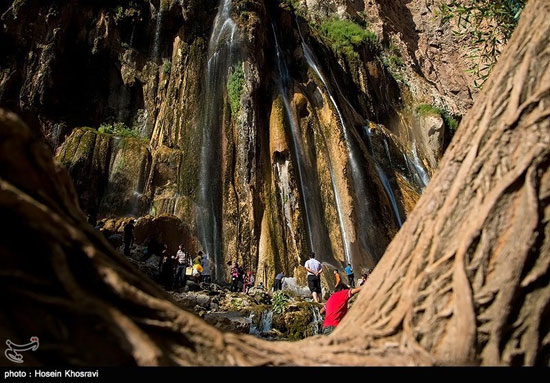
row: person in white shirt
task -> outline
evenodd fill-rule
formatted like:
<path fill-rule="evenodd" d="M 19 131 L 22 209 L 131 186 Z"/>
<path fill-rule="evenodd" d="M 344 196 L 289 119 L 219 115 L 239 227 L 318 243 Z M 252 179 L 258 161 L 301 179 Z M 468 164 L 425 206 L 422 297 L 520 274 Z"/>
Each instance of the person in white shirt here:
<path fill-rule="evenodd" d="M 175 257 L 176 263 L 176 274 L 174 284 L 174 288 L 178 289 L 178 287 L 186 285 L 186 275 L 185 270 L 187 265 L 186 260 L 187 256 L 183 250 L 183 246 L 181 243 Z"/>
<path fill-rule="evenodd" d="M 320 275 L 322 272 L 322 264 L 315 259 L 315 253 L 312 252 L 309 260 L 305 262 L 305 267 L 307 271 L 308 286 L 313 295 L 313 299 L 319 304 L 321 300 L 321 286 Z"/>

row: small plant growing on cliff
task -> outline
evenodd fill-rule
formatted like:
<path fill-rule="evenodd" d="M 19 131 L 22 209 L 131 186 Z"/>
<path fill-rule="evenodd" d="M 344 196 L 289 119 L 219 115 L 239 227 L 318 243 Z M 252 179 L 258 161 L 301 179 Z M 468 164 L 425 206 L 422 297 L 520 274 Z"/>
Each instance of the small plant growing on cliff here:
<path fill-rule="evenodd" d="M 229 77 L 227 86 L 229 99 L 232 115 L 236 116 L 240 108 L 240 101 L 241 97 L 244 87 L 244 72 L 242 68 L 242 64 L 237 64 L 233 69 L 233 71 Z"/>
<path fill-rule="evenodd" d="M 417 106 L 415 110 L 418 114 L 422 116 L 437 115 L 441 116 L 445 124 L 450 130 L 454 132 L 457 128 L 459 123 L 448 111 L 442 108 L 433 106 L 429 104 L 422 104 Z"/>
<path fill-rule="evenodd" d="M 163 72 L 168 75 L 171 71 L 171 61 L 168 59 L 164 59 L 163 64 Z"/>
<path fill-rule="evenodd" d="M 331 47 L 335 52 L 344 54 L 351 59 L 358 59 L 359 56 L 356 50 L 361 45 L 365 44 L 373 51 L 377 50 L 379 46 L 377 37 L 375 33 L 362 27 L 358 24 L 348 20 L 333 19 L 333 20 L 326 21 L 320 26 L 325 38 L 329 42 Z"/>
<path fill-rule="evenodd" d="M 122 6 L 117 6 L 115 10 L 115 20 L 118 21 L 123 18 L 124 14 L 124 10 Z"/>
<path fill-rule="evenodd" d="M 141 138 L 140 134 L 136 131 L 129 128 L 124 123 L 120 122 L 113 123 L 102 123 L 98 129 L 98 132 L 104 134 L 108 134 L 117 136 L 122 137 L 137 138 Z"/>
<path fill-rule="evenodd" d="M 278 0 L 281 4 L 285 5 L 296 14 L 299 16 L 305 17 L 307 12 L 306 10 L 298 0 Z"/>
<path fill-rule="evenodd" d="M 474 85 L 481 87 L 489 75 L 500 55 L 501 49 L 510 38 L 517 24 L 522 10 L 528 0 L 465 0 L 460 1 L 452 0 L 443 1 L 437 11 L 441 19 L 442 25 L 452 20 L 456 22 L 455 34 L 461 38 L 466 37 L 472 40 L 475 46 L 470 57 L 474 62 L 469 71 L 477 77 Z"/>

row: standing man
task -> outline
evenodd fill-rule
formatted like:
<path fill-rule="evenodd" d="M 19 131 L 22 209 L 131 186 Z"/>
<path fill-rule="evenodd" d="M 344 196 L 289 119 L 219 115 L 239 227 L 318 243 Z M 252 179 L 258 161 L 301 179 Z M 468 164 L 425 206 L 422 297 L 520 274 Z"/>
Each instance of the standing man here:
<path fill-rule="evenodd" d="M 133 234 L 134 226 L 134 220 L 132 219 L 125 225 L 124 230 L 124 255 L 126 256 L 130 256 L 130 249 L 131 245 L 133 242 L 134 238 Z"/>
<path fill-rule="evenodd" d="M 322 272 L 322 264 L 314 258 L 316 253 L 312 252 L 309 260 L 305 262 L 305 267 L 307 271 L 308 286 L 313 295 L 313 299 L 319 304 L 321 300 L 321 292 L 322 294 L 320 276 Z"/>
<path fill-rule="evenodd" d="M 284 277 L 284 273 L 282 272 L 281 272 L 276 275 L 273 287 L 274 291 L 277 291 L 282 290 L 282 282 Z"/>
<path fill-rule="evenodd" d="M 345 269 L 345 272 L 347 276 L 349 283 L 350 287 L 353 288 L 355 287 L 354 276 L 354 275 L 351 264 L 348 263 L 348 265 Z"/>
<path fill-rule="evenodd" d="M 181 286 L 186 286 L 186 266 L 187 268 L 186 260 L 187 256 L 183 250 L 183 244 L 180 244 L 177 252 L 175 257 L 176 265 L 176 272 L 174 284 L 175 290 Z"/>

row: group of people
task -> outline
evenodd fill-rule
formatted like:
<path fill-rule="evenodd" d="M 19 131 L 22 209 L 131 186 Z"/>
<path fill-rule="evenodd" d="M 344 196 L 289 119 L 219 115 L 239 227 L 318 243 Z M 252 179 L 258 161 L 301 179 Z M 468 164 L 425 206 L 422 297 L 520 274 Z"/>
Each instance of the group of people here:
<path fill-rule="evenodd" d="M 344 284 L 338 270 L 334 270 L 335 286 L 334 292 L 329 298 L 320 313 L 325 314 L 325 318 L 323 322 L 323 333 L 327 335 L 331 333 L 347 313 L 349 300 L 362 289 L 371 271 L 370 269 L 363 273 L 359 282 L 359 287 L 355 288 L 355 279 L 353 270 L 351 264 L 348 263 L 347 267 L 344 269 L 350 286 Z M 323 270 L 322 264 L 314 258 L 316 254 L 312 253 L 309 260 L 304 265 L 307 271 L 308 286 L 312 294 L 314 300 L 319 303 L 322 298 L 321 279 L 320 277 Z"/>
<path fill-rule="evenodd" d="M 196 257 L 192 259 L 191 255 L 186 252 L 181 244 L 175 255 L 170 255 L 166 244 L 163 244 L 158 268 L 160 283 L 168 289 L 176 289 L 186 285 L 188 276 L 196 282 L 211 282 L 210 269 L 210 262 L 207 255 L 200 251 Z M 328 335 L 333 331 L 347 313 L 350 298 L 361 290 L 367 280 L 371 270 L 367 270 L 367 273 L 363 273 L 359 281 L 359 287 L 355 288 L 355 279 L 352 267 L 349 263 L 344 269 L 349 285 L 343 283 L 338 270 L 334 270 L 335 286 L 334 292 L 329 298 L 320 313 L 326 315 L 323 324 L 323 333 Z M 322 263 L 315 259 L 315 253 L 311 253 L 310 257 L 304 264 L 307 274 L 308 287 L 311 292 L 315 302 L 320 303 L 322 298 L 321 279 L 323 268 Z M 255 285 L 255 277 L 252 271 L 245 272 L 241 266 L 236 261 L 231 264 L 230 274 L 231 278 L 231 291 L 236 292 L 242 289 L 242 293 L 248 293 L 249 289 Z M 133 239 L 134 220 L 130 220 L 124 229 L 124 254 L 128 256 Z M 282 283 L 285 276 L 283 272 L 279 272 L 275 278 L 272 291 L 278 291 L 282 289 Z M 155 252 L 150 243 L 149 256 Z"/>
<path fill-rule="evenodd" d="M 235 261 L 232 265 L 230 272 L 231 278 L 231 284 L 230 291 L 235 292 L 240 291 L 242 285 L 242 293 L 248 293 L 249 289 L 254 286 L 255 282 L 255 277 L 252 271 L 248 271 L 245 273 L 243 268 Z"/>
<path fill-rule="evenodd" d="M 175 255 L 170 255 L 166 244 L 164 244 L 160 258 L 158 267 L 159 275 L 159 282 L 168 289 L 176 289 L 183 287 L 187 284 L 187 278 L 192 279 L 195 283 L 204 282 L 211 283 L 210 262 L 207 255 L 200 251 L 196 257 L 192 258 L 191 254 L 186 252 L 182 244 L 179 245 L 178 250 Z"/>

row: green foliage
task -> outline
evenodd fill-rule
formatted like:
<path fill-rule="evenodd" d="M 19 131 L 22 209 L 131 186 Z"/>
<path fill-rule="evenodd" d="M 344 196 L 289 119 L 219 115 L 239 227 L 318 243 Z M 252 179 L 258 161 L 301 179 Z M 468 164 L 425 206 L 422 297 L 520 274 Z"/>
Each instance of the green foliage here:
<path fill-rule="evenodd" d="M 362 45 L 366 44 L 372 51 L 378 50 L 379 46 L 378 39 L 375 33 L 362 27 L 358 24 L 348 20 L 333 19 L 324 22 L 321 26 L 321 31 L 323 32 L 325 39 L 329 42 L 331 47 L 335 52 L 344 54 L 351 59 L 358 59 L 359 56 L 355 50 Z"/>
<path fill-rule="evenodd" d="M 171 70 L 171 61 L 168 59 L 164 59 L 163 64 L 163 72 L 166 74 L 170 74 Z"/>
<path fill-rule="evenodd" d="M 304 17 L 306 17 L 307 13 L 307 11 L 306 10 L 298 0 L 279 0 L 279 2 L 287 7 L 299 16 Z"/>
<path fill-rule="evenodd" d="M 98 129 L 98 132 L 104 134 L 109 134 L 121 137 L 137 138 L 141 138 L 140 134 L 136 131 L 129 128 L 124 123 L 120 122 L 113 123 L 102 123 Z"/>
<path fill-rule="evenodd" d="M 397 46 L 392 43 L 391 42 L 389 48 L 382 53 L 380 57 L 382 63 L 387 70 L 397 82 L 404 83 L 402 84 L 408 85 L 407 81 L 403 75 L 402 69 L 404 68 L 405 64 L 401 56 L 401 54 Z"/>
<path fill-rule="evenodd" d="M 428 104 L 422 104 L 417 106 L 415 110 L 418 114 L 422 116 L 437 115 L 441 116 L 446 126 L 453 132 L 457 129 L 459 122 L 445 109 Z"/>
<path fill-rule="evenodd" d="M 229 99 L 232 115 L 236 116 L 240 108 L 240 101 L 241 97 L 244 87 L 244 72 L 242 68 L 242 63 L 240 63 L 234 67 L 233 71 L 229 77 L 227 86 Z"/>
<path fill-rule="evenodd" d="M 276 291 L 273 295 L 272 304 L 272 308 L 273 312 L 277 314 L 281 314 L 283 312 L 287 305 L 289 301 L 289 296 L 285 293 L 281 291 Z"/>
<path fill-rule="evenodd" d="M 443 24 L 455 19 L 458 29 L 453 32 L 460 37 L 466 37 L 472 39 L 477 47 L 469 57 L 475 61 L 469 71 L 477 77 L 476 86 L 481 87 L 489 75 L 500 54 L 500 48 L 504 46 L 511 36 L 517 24 L 521 12 L 525 5 L 527 0 L 460 0 L 447 0 L 440 5 L 438 12 Z"/>
<path fill-rule="evenodd" d="M 123 16 L 124 14 L 124 10 L 122 6 L 117 6 L 115 10 L 115 18 L 116 20 L 120 20 Z"/>

